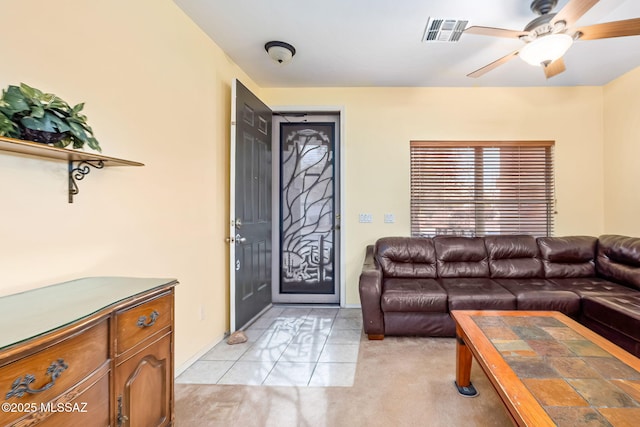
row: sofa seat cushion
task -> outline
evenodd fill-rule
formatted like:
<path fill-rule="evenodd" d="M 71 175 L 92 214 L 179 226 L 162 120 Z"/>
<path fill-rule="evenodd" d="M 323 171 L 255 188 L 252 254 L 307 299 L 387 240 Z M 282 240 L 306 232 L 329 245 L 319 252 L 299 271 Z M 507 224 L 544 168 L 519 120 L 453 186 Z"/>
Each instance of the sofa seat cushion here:
<path fill-rule="evenodd" d="M 636 290 L 627 287 L 601 278 L 593 277 L 584 277 L 580 278 L 561 278 L 547 279 L 562 289 L 571 291 L 583 297 L 587 296 L 608 295 L 624 295 L 637 294 Z"/>
<path fill-rule="evenodd" d="M 603 325 L 640 342 L 640 295 L 624 295 L 622 296 L 588 296 L 583 299 L 583 305 L 582 316 Z"/>
<path fill-rule="evenodd" d="M 384 280 L 381 301 L 381 305 L 383 312 L 447 312 L 447 295 L 445 291 L 438 283 L 435 279 L 401 278 L 391 278 Z"/>
<path fill-rule="evenodd" d="M 514 295 L 491 279 L 485 278 L 445 278 L 438 281 L 447 293 L 449 310 L 512 310 L 516 309 L 516 299 Z"/>
<path fill-rule="evenodd" d="M 542 310 L 559 311 L 571 317 L 576 317 L 580 309 L 580 296 L 573 292 L 566 290 L 547 280 L 543 279 L 492 279 L 516 296 L 517 310 Z"/>

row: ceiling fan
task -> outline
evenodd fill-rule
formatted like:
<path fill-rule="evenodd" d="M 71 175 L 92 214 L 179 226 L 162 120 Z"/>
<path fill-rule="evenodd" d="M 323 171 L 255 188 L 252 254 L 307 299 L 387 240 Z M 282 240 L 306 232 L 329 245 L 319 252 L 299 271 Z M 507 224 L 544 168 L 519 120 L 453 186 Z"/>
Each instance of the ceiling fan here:
<path fill-rule="evenodd" d="M 468 77 L 479 77 L 518 56 L 530 64 L 543 67 L 546 77 L 550 78 L 565 71 L 566 67 L 562 57 L 575 40 L 589 40 L 640 35 L 640 18 L 631 19 L 598 24 L 577 28 L 573 28 L 574 23 L 596 4 L 600 0 L 570 0 L 558 13 L 551 13 L 558 0 L 533 0 L 530 7 L 532 11 L 539 15 L 525 26 L 522 31 L 480 26 L 473 26 L 466 29 L 463 33 L 520 39 L 526 43 L 523 47 L 469 74 Z"/>

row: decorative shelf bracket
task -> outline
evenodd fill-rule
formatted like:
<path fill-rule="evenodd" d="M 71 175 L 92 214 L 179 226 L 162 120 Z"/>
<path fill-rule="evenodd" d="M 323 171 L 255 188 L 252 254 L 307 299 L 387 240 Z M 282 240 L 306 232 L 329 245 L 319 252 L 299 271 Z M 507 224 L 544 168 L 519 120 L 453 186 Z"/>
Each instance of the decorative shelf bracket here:
<path fill-rule="evenodd" d="M 91 168 L 100 169 L 113 166 L 144 166 L 143 163 L 106 156 L 99 154 L 91 153 L 63 148 L 55 147 L 45 144 L 29 141 L 21 140 L 0 136 L 0 153 L 14 153 L 32 156 L 55 161 L 66 161 L 68 165 L 68 202 L 73 204 L 73 196 L 79 193 L 77 181 L 82 180 L 91 170 Z"/>
<path fill-rule="evenodd" d="M 73 197 L 79 193 L 77 182 L 81 180 L 90 173 L 92 167 L 96 169 L 102 169 L 105 165 L 103 160 L 79 160 L 81 161 L 68 160 L 68 167 L 69 178 L 68 191 L 68 203 L 73 203 Z"/>

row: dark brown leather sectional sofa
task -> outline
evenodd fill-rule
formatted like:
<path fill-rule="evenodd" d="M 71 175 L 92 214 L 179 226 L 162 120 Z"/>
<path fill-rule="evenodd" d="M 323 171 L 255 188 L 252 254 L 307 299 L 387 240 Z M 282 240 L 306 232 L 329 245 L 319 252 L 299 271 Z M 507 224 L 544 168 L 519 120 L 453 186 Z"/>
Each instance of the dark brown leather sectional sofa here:
<path fill-rule="evenodd" d="M 373 246 L 368 246 L 359 285 L 365 333 L 372 339 L 381 339 L 386 335 L 421 336 L 455 336 L 455 325 L 448 312 L 455 309 L 490 310 L 552 310 L 564 313 L 635 355 L 640 357 L 640 238 L 611 235 L 596 237 L 581 236 L 536 238 L 531 236 L 500 235 L 481 238 L 439 236 L 434 238 L 396 237 L 381 238 Z"/>

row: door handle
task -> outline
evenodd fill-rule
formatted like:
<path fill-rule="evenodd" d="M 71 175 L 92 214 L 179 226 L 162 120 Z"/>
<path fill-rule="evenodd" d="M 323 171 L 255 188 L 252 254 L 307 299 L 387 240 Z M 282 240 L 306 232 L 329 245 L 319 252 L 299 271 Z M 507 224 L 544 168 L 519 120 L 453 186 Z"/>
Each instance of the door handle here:
<path fill-rule="evenodd" d="M 235 238 L 236 245 L 237 244 L 242 244 L 246 243 L 247 239 L 244 237 L 240 236 L 240 234 L 237 234 Z"/>

